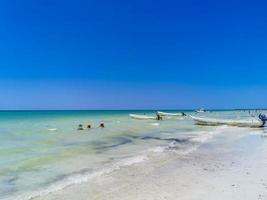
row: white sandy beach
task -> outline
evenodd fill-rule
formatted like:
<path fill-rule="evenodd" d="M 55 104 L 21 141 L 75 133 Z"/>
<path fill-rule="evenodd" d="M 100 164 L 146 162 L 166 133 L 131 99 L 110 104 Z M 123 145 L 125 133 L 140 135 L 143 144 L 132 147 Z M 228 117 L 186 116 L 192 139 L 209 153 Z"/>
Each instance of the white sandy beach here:
<path fill-rule="evenodd" d="M 113 171 L 94 178 L 85 183 L 77 184 L 55 192 L 33 199 L 38 200 L 88 200 L 92 199 L 103 200 L 107 199 L 140 200 L 161 200 L 166 199 L 173 200 L 175 199 L 184 200 L 260 200 L 267 199 L 267 138 L 263 137 L 263 130 L 251 129 L 246 130 L 239 128 L 232 128 L 223 132 L 202 144 L 198 149 L 187 154 L 181 154 L 178 152 L 170 151 L 155 153 L 143 161 L 129 166 L 125 165 L 119 169 Z"/>
<path fill-rule="evenodd" d="M 162 1 L 140 0 L 111 1 L 69 0 L 32 0 L 20 1 L 0 0 L 0 169 L 0 200 L 267 200 L 267 1 L 242 1 L 190 0 Z"/>

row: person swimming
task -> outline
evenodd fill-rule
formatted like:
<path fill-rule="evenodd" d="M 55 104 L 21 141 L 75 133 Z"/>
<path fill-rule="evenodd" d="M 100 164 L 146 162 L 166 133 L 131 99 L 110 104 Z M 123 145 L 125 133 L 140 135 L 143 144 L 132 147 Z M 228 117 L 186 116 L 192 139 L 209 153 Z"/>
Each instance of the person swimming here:
<path fill-rule="evenodd" d="M 91 129 L 91 125 L 89 125 L 88 124 L 87 129 Z"/>
<path fill-rule="evenodd" d="M 78 130 L 84 130 L 83 125 L 81 124 L 78 125 Z"/>
<path fill-rule="evenodd" d="M 101 128 L 104 128 L 105 127 L 104 123 L 102 123 L 98 126 Z"/>

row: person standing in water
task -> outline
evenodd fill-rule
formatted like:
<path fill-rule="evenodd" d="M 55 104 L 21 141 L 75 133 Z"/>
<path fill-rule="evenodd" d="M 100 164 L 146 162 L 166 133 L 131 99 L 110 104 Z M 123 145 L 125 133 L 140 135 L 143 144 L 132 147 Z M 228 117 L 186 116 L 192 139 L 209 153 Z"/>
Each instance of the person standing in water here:
<path fill-rule="evenodd" d="M 162 118 L 158 113 L 157 116 L 157 120 L 162 120 Z"/>

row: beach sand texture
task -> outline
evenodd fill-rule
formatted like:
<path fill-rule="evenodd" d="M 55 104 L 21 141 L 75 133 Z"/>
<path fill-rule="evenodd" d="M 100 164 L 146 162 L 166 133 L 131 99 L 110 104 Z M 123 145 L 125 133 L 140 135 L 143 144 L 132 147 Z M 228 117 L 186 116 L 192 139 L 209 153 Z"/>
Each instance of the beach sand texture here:
<path fill-rule="evenodd" d="M 85 183 L 68 187 L 63 190 L 35 199 L 38 200 L 66 200 L 77 199 L 81 200 L 98 199 L 151 200 L 175 199 L 184 200 L 211 200 L 215 199 L 220 200 L 249 200 L 256 199 L 258 200 L 267 199 L 267 138 L 263 138 L 262 131 L 254 130 L 246 130 L 239 128 L 232 128 L 219 134 L 201 145 L 197 151 L 193 151 L 186 154 L 181 154 L 177 152 L 168 152 L 157 154 L 141 162 L 130 166 L 126 166 L 107 174 L 95 178 Z"/>

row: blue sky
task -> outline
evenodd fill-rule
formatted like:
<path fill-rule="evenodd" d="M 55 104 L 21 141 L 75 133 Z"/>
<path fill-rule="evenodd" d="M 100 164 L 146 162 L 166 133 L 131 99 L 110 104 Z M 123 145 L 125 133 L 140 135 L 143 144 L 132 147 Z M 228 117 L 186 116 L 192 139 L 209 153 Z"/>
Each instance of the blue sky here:
<path fill-rule="evenodd" d="M 0 6 L 0 109 L 98 109 L 189 108 L 205 107 L 210 108 L 248 108 L 267 107 L 267 3 L 259 1 L 209 1 L 205 0 L 161 1 L 136 0 L 132 1 L 102 0 L 94 1 L 44 0 L 40 1 L 28 0 L 21 1 L 17 0 L 10 1 L 2 0 Z"/>

